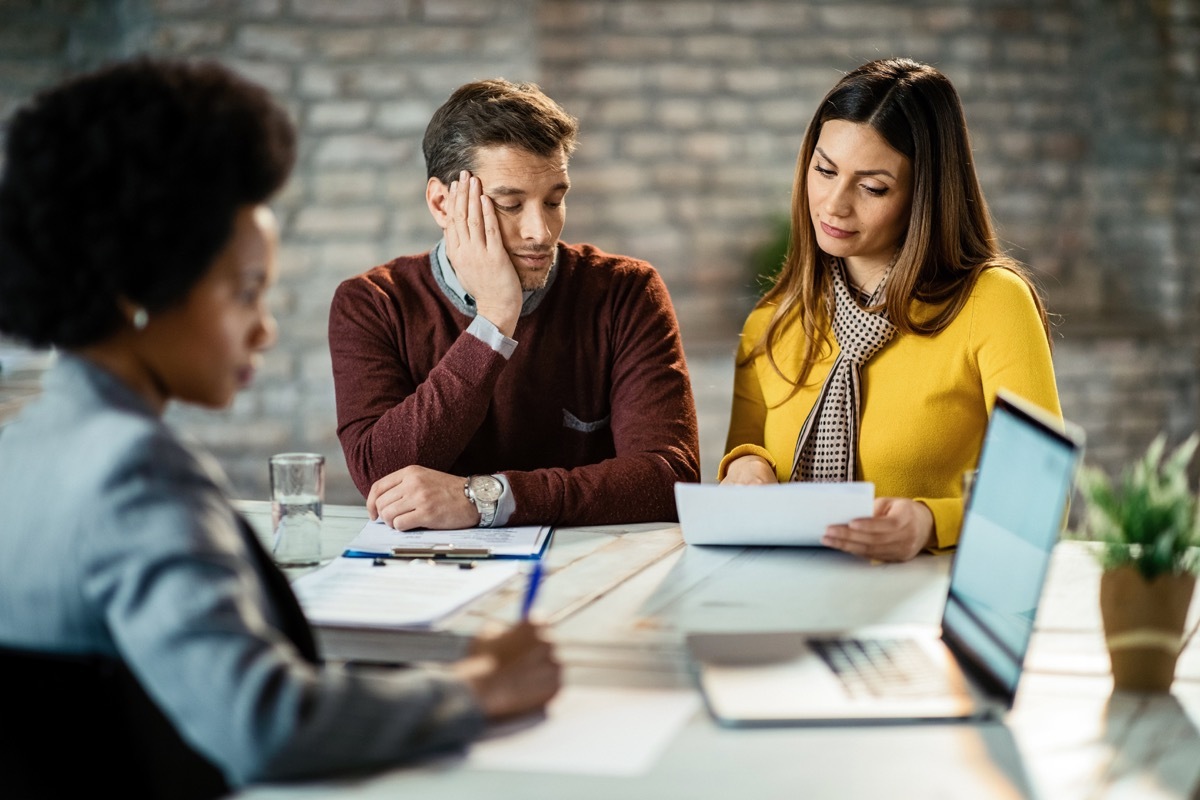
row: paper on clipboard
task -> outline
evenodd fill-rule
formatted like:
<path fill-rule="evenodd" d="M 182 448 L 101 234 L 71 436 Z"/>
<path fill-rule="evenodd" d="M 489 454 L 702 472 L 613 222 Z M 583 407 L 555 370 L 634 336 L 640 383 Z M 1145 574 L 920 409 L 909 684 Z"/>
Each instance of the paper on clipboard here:
<path fill-rule="evenodd" d="M 873 516 L 874 484 L 867 482 L 842 483 L 794 483 L 751 485 L 731 485 L 675 483 L 675 498 L 685 543 L 696 545 L 788 546 L 820 546 L 826 526 L 848 522 L 852 519 Z"/>
<path fill-rule="evenodd" d="M 482 551 L 468 556 L 474 558 L 500 557 L 517 558 L 536 558 L 544 551 L 552 528 L 548 526 L 531 526 L 463 529 L 459 530 L 427 530 L 397 531 L 381 521 L 376 520 L 367 523 L 347 546 L 345 555 L 361 557 L 392 557 L 394 548 L 407 548 L 413 550 L 407 557 L 434 557 L 440 553 L 439 548 L 451 547 L 469 552 L 475 550 Z M 430 551 L 426 554 L 415 552 L 422 549 Z"/>

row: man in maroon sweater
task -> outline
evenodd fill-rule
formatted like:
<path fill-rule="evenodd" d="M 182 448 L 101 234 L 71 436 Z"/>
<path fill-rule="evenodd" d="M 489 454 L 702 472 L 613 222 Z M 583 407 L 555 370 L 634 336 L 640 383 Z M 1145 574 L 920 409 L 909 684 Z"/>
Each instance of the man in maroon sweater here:
<path fill-rule="evenodd" d="M 560 242 L 577 122 L 534 85 L 487 79 L 460 87 L 432 117 L 423 142 L 428 175 L 425 200 L 444 237 L 430 253 L 401 257 L 342 283 L 333 298 L 329 329 L 340 438 L 352 477 L 367 499 L 368 512 L 399 529 L 536 524 L 594 524 L 676 519 L 672 484 L 699 479 L 696 414 L 678 328 L 665 285 L 649 263 Z"/>

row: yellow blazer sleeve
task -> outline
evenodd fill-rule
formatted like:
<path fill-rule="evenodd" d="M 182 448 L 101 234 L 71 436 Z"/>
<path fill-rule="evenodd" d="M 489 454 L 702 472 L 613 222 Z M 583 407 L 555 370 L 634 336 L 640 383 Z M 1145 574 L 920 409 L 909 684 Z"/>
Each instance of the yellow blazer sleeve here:
<path fill-rule="evenodd" d="M 1030 290 L 1018 277 L 1006 270 L 993 269 L 986 273 L 996 285 L 996 291 L 987 291 L 973 307 L 971 333 L 972 343 L 976 350 L 979 375 L 990 415 L 998 389 L 1006 389 L 1041 407 L 1061 420 L 1062 416 L 1049 343 Z"/>
<path fill-rule="evenodd" d="M 992 411 L 998 390 L 1006 389 L 1038 405 L 1061 419 L 1061 413 L 1049 342 L 1030 289 L 1016 274 L 1004 269 L 991 269 L 981 275 L 970 308 L 963 311 L 971 314 L 969 333 L 969 349 L 972 353 L 988 414 Z M 962 496 L 941 498 L 914 498 L 928 506 L 933 514 L 938 548 L 956 545 L 963 520 L 964 505 Z"/>
<path fill-rule="evenodd" d="M 748 454 L 759 455 L 775 467 L 775 460 L 763 445 L 766 416 L 766 404 L 756 365 L 747 361 L 747 357 L 761 336 L 766 321 L 770 315 L 770 309 L 759 309 L 752 313 L 745 323 L 736 356 L 732 404 L 730 422 L 725 449 L 726 453 L 719 466 L 717 480 L 724 480 L 729 464 L 735 459 Z"/>

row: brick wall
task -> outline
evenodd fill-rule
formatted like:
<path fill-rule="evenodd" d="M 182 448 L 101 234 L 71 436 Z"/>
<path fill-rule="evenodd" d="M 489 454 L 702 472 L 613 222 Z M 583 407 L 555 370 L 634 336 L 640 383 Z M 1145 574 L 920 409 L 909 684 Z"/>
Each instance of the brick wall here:
<path fill-rule="evenodd" d="M 266 456 L 291 448 L 324 453 L 329 467 L 329 502 L 362 502 L 348 475 L 335 433 L 335 410 L 326 335 L 329 301 L 338 282 L 398 254 L 427 250 L 440 235 L 424 205 L 425 173 L 419 143 L 429 117 L 458 84 L 495 73 L 516 80 L 536 79 L 535 51 L 529 46 L 528 27 L 533 3 L 408 2 L 389 0 L 294 0 L 290 3 L 228 4 L 240 11 L 213 15 L 210 4 L 180 0 L 161 0 L 145 35 L 169 52 L 180 52 L 179 42 L 195 42 L 186 53 L 219 57 L 265 84 L 286 102 L 299 126 L 301 146 L 297 171 L 276 206 L 284 230 L 280 282 L 274 297 L 282 343 L 267 357 L 267 366 L 255 389 L 242 395 L 227 415 L 180 409 L 173 415 L 219 453 L 235 484 L 249 495 L 266 496 Z"/>
<path fill-rule="evenodd" d="M 1073 245 L 1047 219 L 1082 219 L 1078 164 L 1085 122 L 1079 84 L 1064 74 L 1082 32 L 1071 2 L 1048 3 L 638 2 L 559 0 L 542 4 L 543 78 L 549 91 L 581 116 L 585 137 L 573 166 L 578 187 L 572 191 L 574 207 L 584 206 L 583 221 L 597 238 L 624 243 L 663 270 L 692 340 L 719 338 L 739 324 L 752 298 L 752 277 L 741 267 L 747 254 L 771 235 L 773 217 L 787 213 L 796 154 L 814 107 L 842 73 L 872 58 L 901 54 L 936 64 L 954 80 L 964 100 L 985 187 L 1007 241 L 1020 244 L 1015 253 L 1052 278 L 1062 275 L 1073 257 Z"/>
<path fill-rule="evenodd" d="M 704 471 L 711 478 L 724 440 L 733 338 L 755 295 L 747 256 L 770 237 L 776 217 L 786 213 L 796 151 L 816 103 L 842 72 L 874 56 L 907 55 L 938 65 L 962 93 L 983 184 L 1006 246 L 1035 269 L 1057 314 L 1056 361 L 1066 413 L 1086 424 L 1093 459 L 1110 467 L 1137 453 L 1160 427 L 1179 438 L 1198 426 L 1197 312 L 1200 236 L 1200 11 L 1195 0 L 919 0 L 908 3 L 768 0 L 529 0 L 501 3 L 423 0 L 0 0 L 0 121 L 36 89 L 107 59 L 140 52 L 219 58 L 272 89 L 299 124 L 302 147 L 296 174 L 276 204 L 283 226 L 282 276 L 274 298 L 282 337 L 257 385 L 221 414 L 174 408 L 169 417 L 219 455 L 241 495 L 264 496 L 267 454 L 288 449 L 323 451 L 330 461 L 330 502 L 358 502 L 337 446 L 325 329 L 329 298 L 337 282 L 395 254 L 425 250 L 439 235 L 423 204 L 424 169 L 418 144 L 427 119 L 455 85 L 490 74 L 538 82 L 583 122 L 565 238 L 648 258 L 663 272 L 679 312 L 700 405 Z"/>

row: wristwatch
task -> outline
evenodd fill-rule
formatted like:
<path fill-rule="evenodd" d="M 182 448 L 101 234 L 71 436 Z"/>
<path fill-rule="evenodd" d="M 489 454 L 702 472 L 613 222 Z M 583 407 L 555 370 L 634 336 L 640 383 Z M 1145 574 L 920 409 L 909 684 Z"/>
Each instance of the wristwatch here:
<path fill-rule="evenodd" d="M 473 503 L 480 514 L 479 527 L 490 527 L 495 519 L 498 501 L 503 493 L 503 484 L 498 478 L 492 475 L 471 475 L 467 480 L 464 486 L 464 493 Z"/>

